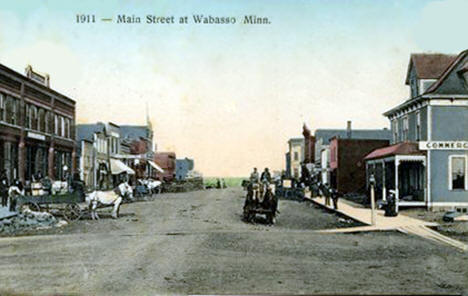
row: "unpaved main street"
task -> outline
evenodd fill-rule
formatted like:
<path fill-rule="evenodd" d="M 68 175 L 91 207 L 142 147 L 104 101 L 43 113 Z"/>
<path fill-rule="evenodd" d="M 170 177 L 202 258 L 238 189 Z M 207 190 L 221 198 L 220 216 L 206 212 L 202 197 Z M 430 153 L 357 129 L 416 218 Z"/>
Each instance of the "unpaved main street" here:
<path fill-rule="evenodd" d="M 61 230 L 65 233 L 0 239 L 0 292 L 41 294 L 66 293 L 89 295 L 120 295 L 248 293 L 459 293 L 468 290 L 468 255 L 446 246 L 393 232 L 350 234 L 317 234 L 312 230 L 346 226 L 346 222 L 338 222 L 338 217 L 306 203 L 280 200 L 278 223 L 272 227 L 259 224 L 247 224 L 241 221 L 243 193 L 239 187 L 230 189 L 159 195 L 152 201 L 124 205 L 121 211 L 122 217 L 117 220 L 103 219 L 99 221 L 82 220 Z"/>

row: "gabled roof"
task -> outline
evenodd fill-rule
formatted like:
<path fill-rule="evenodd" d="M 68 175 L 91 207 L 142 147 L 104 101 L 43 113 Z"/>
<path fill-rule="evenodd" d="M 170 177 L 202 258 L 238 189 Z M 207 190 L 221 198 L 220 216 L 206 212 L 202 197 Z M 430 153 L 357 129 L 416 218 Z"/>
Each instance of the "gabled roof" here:
<path fill-rule="evenodd" d="M 460 66 L 460 64 L 465 58 L 468 54 L 468 49 L 459 54 L 456 58 L 442 74 L 440 78 L 433 84 L 429 87 L 425 93 L 426 94 L 432 93 L 437 91 L 439 87 L 443 84 L 443 82 L 447 80 L 454 69 L 459 68 L 463 73 L 468 66 L 468 62 Z M 466 93 L 466 89 L 463 85 L 463 78 L 457 77 L 450 82 L 449 89 L 456 90 L 464 89 Z"/>
<path fill-rule="evenodd" d="M 410 73 L 413 66 L 415 68 L 416 74 L 418 79 L 438 79 L 447 68 L 457 57 L 457 55 L 451 55 L 436 53 L 419 53 L 415 54 L 411 54 L 410 61 L 408 67 L 406 79 L 405 83 L 409 85 Z"/>
<path fill-rule="evenodd" d="M 393 145 L 377 149 L 368 154 L 364 159 L 366 160 L 383 158 L 385 157 L 397 155 L 420 155 L 424 154 L 418 149 L 418 144 L 411 142 L 402 142 Z"/>
<path fill-rule="evenodd" d="M 464 96 L 468 95 L 468 89 L 465 84 L 464 79 L 460 74 L 461 74 L 468 69 L 468 50 L 465 50 L 455 57 L 440 75 L 434 83 L 422 94 L 408 100 L 385 112 L 383 115 L 388 117 L 396 112 L 416 103 L 418 103 L 424 100 L 428 97 L 440 95 L 460 95 Z M 451 74 L 456 71 L 455 75 Z M 446 55 L 450 57 L 452 55 Z M 408 71 L 410 71 L 409 67 Z"/>

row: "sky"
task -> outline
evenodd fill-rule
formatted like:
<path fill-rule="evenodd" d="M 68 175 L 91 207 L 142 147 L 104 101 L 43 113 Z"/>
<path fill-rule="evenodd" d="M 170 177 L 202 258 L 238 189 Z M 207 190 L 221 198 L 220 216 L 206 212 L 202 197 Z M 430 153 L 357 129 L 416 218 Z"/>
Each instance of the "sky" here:
<path fill-rule="evenodd" d="M 300 137 L 304 122 L 313 130 L 321 128 L 346 128 L 346 120 L 351 120 L 354 128 L 389 128 L 389 123 L 382 113 L 405 100 L 410 92 L 404 81 L 410 54 L 416 52 L 436 52 L 456 54 L 467 48 L 465 14 L 468 9 L 468 0 L 429 1 L 358 0 L 352 1 L 206 0 L 128 0 L 36 1 L 3 1 L 0 5 L 0 63 L 22 73 L 28 63 L 36 70 L 50 75 L 52 88 L 77 101 L 77 123 L 86 123 L 111 121 L 118 124 L 145 124 L 147 103 L 158 151 L 175 151 L 179 158 L 188 157 L 195 159 L 195 169 L 207 176 L 246 176 L 253 166 L 278 170 L 284 169 L 288 138 Z M 118 14 L 141 16 L 143 23 L 147 15 L 182 17 L 197 14 L 238 18 L 235 25 L 177 24 L 116 24 Z M 268 17 L 270 25 L 242 25 L 243 15 Z M 76 14 L 96 15 L 96 23 L 84 24 L 76 22 Z M 112 18 L 114 22 L 103 22 L 100 18 Z"/>

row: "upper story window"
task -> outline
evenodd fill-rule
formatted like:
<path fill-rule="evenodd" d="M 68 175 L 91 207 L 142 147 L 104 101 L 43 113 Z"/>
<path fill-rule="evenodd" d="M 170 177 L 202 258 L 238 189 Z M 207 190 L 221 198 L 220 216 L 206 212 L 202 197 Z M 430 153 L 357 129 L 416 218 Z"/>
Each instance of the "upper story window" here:
<path fill-rule="evenodd" d="M 416 112 L 416 132 L 415 130 L 416 137 L 416 141 L 420 141 L 421 139 L 421 114 L 418 110 L 418 112 Z"/>
<path fill-rule="evenodd" d="M 29 127 L 34 130 L 36 130 L 38 129 L 37 122 L 37 108 L 34 106 L 30 106 L 29 111 Z"/>
<path fill-rule="evenodd" d="M 420 89 L 419 94 L 424 94 L 429 87 L 437 80 L 435 79 L 422 79 L 420 80 L 419 91 Z"/>
<path fill-rule="evenodd" d="M 70 120 L 67 118 L 65 118 L 64 121 L 64 137 L 69 138 L 70 138 Z"/>
<path fill-rule="evenodd" d="M 18 105 L 17 100 L 9 96 L 6 97 L 5 106 L 5 121 L 8 123 L 16 125 L 18 122 Z"/>
<path fill-rule="evenodd" d="M 417 80 L 416 78 L 412 78 L 410 81 L 410 87 L 411 97 L 414 98 L 414 97 L 418 96 L 419 93 Z"/>
<path fill-rule="evenodd" d="M 60 116 L 56 115 L 55 116 L 55 133 L 58 137 L 59 136 L 62 134 L 62 123 L 60 118 L 61 118 Z"/>
<path fill-rule="evenodd" d="M 393 142 L 396 143 L 397 143 L 399 139 L 398 136 L 398 119 L 395 118 L 392 122 L 393 139 Z"/>
<path fill-rule="evenodd" d="M 60 135 L 61 137 L 65 137 L 65 119 L 64 117 L 60 117 L 60 121 L 61 129 Z"/>
<path fill-rule="evenodd" d="M 45 110 L 43 109 L 39 109 L 38 114 L 38 130 L 42 132 L 45 132 L 46 130 L 46 121 Z"/>
<path fill-rule="evenodd" d="M 296 150 L 294 153 L 294 161 L 298 161 L 299 158 L 298 153 Z"/>
<path fill-rule="evenodd" d="M 24 107 L 24 127 L 29 129 L 31 128 L 30 113 L 30 106 L 27 104 L 25 104 Z"/>
<path fill-rule="evenodd" d="M 407 116 L 403 118 L 403 124 L 402 139 L 403 141 L 407 141 L 408 140 L 409 128 L 409 123 L 408 116 Z"/>
<path fill-rule="evenodd" d="M 49 111 L 47 111 L 46 114 L 46 128 L 47 128 L 46 132 L 53 134 L 55 130 L 54 117 L 53 113 Z"/>
<path fill-rule="evenodd" d="M 449 190 L 468 190 L 467 183 L 467 155 L 450 155 L 449 158 Z"/>
<path fill-rule="evenodd" d="M 0 94 L 0 121 L 3 121 L 4 120 L 5 104 L 5 95 L 1 93 Z"/>

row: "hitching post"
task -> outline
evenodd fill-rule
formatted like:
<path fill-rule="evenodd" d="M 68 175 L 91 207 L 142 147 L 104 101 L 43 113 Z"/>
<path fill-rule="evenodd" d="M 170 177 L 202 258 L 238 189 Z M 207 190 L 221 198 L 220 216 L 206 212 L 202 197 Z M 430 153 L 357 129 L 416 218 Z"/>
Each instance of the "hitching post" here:
<path fill-rule="evenodd" d="M 374 227 L 376 223 L 375 208 L 375 194 L 374 190 L 375 184 L 375 178 L 373 174 L 371 174 L 369 180 L 369 181 L 371 188 L 371 223 Z"/>

